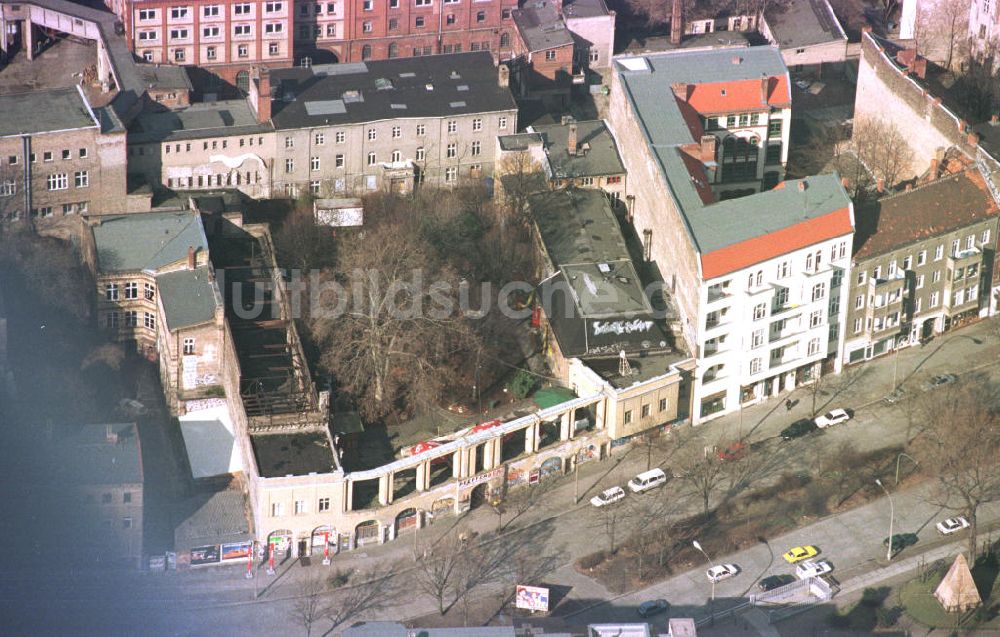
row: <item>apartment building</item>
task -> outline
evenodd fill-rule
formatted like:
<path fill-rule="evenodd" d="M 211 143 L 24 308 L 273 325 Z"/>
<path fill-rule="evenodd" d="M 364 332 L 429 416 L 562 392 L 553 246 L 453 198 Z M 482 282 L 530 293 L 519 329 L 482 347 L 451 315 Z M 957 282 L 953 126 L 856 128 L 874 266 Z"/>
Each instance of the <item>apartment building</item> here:
<path fill-rule="evenodd" d="M 977 169 L 973 168 L 879 200 L 858 208 L 858 226 L 849 292 L 844 363 L 855 363 L 916 343 L 988 313 L 990 309 L 999 208 L 984 178 Z"/>
<path fill-rule="evenodd" d="M 106 5 L 121 19 L 129 49 L 146 62 L 194 67 L 209 72 L 203 76 L 195 72 L 198 88 L 205 94 L 226 94 L 226 82 L 244 94 L 249 93 L 250 67 L 263 63 L 273 68 L 291 65 L 293 60 L 293 39 L 292 0 L 195 0 L 179 2 L 168 0 L 106 0 Z"/>
<path fill-rule="evenodd" d="M 787 152 L 791 98 L 789 77 L 779 51 L 772 47 L 676 52 L 615 60 L 609 123 L 629 175 L 626 189 L 630 216 L 650 266 L 660 271 L 678 311 L 681 336 L 698 360 L 692 386 L 692 421 L 696 423 L 790 389 L 817 377 L 825 360 L 832 371 L 839 371 L 838 356 L 843 339 L 844 281 L 849 274 L 854 223 L 853 206 L 837 176 L 828 175 L 783 182 L 783 165 Z"/>
<path fill-rule="evenodd" d="M 501 60 L 510 56 L 515 32 L 511 13 L 519 7 L 517 0 L 338 0 L 328 2 L 312 0 L 298 0 L 295 4 L 294 20 L 296 58 L 311 57 L 316 63 L 351 62 L 466 52 L 489 51 Z"/>
<path fill-rule="evenodd" d="M 94 110 L 80 88 L 76 86 L 62 89 L 0 95 L 0 188 L 0 219 L 45 218 L 76 214 L 108 214 L 149 208 L 148 197 L 128 197 L 126 190 L 126 138 L 124 128 L 110 108 Z"/>
<path fill-rule="evenodd" d="M 383 189 L 408 192 L 418 183 L 452 186 L 464 181 L 479 181 L 493 174 L 496 135 L 517 130 L 517 109 L 506 83 L 505 67 L 498 72 L 488 52 L 471 53 L 277 70 L 270 74 L 277 98 L 272 105 L 274 129 L 274 192 L 290 196 L 306 191 L 325 197 Z"/>

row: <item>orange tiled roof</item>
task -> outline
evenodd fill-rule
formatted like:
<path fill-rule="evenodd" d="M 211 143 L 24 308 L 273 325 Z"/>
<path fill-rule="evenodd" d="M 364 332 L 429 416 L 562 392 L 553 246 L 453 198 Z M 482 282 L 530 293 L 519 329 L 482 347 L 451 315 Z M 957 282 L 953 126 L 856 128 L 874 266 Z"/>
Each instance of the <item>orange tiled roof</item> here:
<path fill-rule="evenodd" d="M 688 102 L 699 113 L 703 115 L 760 110 L 765 104 L 762 99 L 761 80 L 756 79 L 694 84 L 688 87 Z M 791 102 L 788 83 L 785 76 L 777 77 L 768 77 L 767 106 L 776 107 L 790 106 Z"/>

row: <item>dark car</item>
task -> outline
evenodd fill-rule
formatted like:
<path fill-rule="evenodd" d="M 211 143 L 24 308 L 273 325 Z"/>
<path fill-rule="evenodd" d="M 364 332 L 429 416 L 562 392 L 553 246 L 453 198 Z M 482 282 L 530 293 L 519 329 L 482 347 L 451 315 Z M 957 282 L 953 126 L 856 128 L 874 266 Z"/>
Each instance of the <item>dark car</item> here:
<path fill-rule="evenodd" d="M 668 609 L 669 605 L 667 601 L 663 599 L 657 599 L 644 602 L 639 605 L 638 610 L 639 616 L 645 618 L 665 611 Z"/>
<path fill-rule="evenodd" d="M 783 440 L 791 440 L 808 434 L 819 429 L 816 424 L 812 419 L 800 419 L 795 422 L 781 431 L 780 435 Z"/>
<path fill-rule="evenodd" d="M 769 591 L 793 582 L 798 580 L 793 575 L 787 574 L 781 574 L 779 575 L 772 575 L 760 580 L 758 584 L 758 589 L 762 591 Z"/>
<path fill-rule="evenodd" d="M 894 554 L 899 552 L 908 547 L 917 543 L 919 538 L 916 533 L 901 533 L 892 535 L 892 551 Z M 889 547 L 890 538 L 886 537 L 883 541 L 883 546 Z"/>

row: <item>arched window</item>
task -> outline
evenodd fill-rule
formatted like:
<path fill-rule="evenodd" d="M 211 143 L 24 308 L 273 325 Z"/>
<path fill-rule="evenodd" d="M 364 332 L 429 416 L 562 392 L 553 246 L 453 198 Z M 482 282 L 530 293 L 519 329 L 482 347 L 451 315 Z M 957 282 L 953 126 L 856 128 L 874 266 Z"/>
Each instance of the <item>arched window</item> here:
<path fill-rule="evenodd" d="M 398 57 L 398 44 L 394 42 L 389 44 L 388 51 L 388 58 L 394 58 Z"/>
<path fill-rule="evenodd" d="M 510 37 L 509 33 L 505 32 L 500 35 L 500 48 L 508 48 L 510 45 Z"/>
<path fill-rule="evenodd" d="M 249 71 L 244 70 L 237 73 L 236 78 L 236 87 L 244 96 L 249 92 L 249 81 L 250 83 Z"/>
<path fill-rule="evenodd" d="M 372 51 L 371 46 L 366 44 L 362 47 L 361 54 L 361 60 L 367 60 L 371 58 Z"/>

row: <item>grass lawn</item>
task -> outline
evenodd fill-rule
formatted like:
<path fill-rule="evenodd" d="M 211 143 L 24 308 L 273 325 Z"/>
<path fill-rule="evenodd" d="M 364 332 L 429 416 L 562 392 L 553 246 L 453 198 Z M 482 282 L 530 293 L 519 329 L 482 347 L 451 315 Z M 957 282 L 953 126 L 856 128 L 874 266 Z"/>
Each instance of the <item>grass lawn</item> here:
<path fill-rule="evenodd" d="M 905 613 L 915 620 L 928 627 L 951 628 L 957 628 L 959 621 L 963 614 L 945 612 L 934 596 L 934 591 L 943 576 L 936 576 L 923 581 L 918 578 L 913 579 L 902 587 L 899 592 L 900 603 L 905 609 Z M 960 627 L 966 629 L 977 628 L 996 629 L 1000 628 L 1000 616 L 997 612 L 998 608 L 998 600 L 994 598 L 984 605 L 990 608 L 985 614 L 989 619 L 980 623 L 975 617 Z"/>

